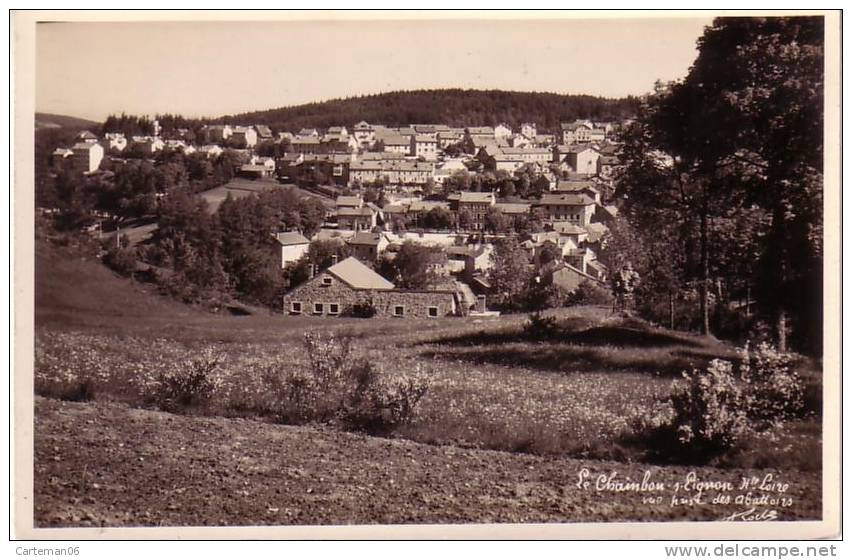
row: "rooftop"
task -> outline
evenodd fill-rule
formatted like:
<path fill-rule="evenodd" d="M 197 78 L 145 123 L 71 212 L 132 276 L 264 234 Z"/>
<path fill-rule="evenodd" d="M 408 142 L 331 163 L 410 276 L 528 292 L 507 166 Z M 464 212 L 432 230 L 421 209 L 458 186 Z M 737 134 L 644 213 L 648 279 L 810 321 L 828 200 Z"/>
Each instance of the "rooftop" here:
<path fill-rule="evenodd" d="M 350 245 L 358 245 L 375 246 L 379 245 L 383 238 L 386 239 L 385 235 L 380 233 L 364 232 L 363 231 L 357 233 L 347 241 Z"/>
<path fill-rule="evenodd" d="M 336 203 L 339 208 L 341 206 L 358 207 L 362 206 L 363 202 L 360 196 L 341 195 L 336 198 Z"/>
<path fill-rule="evenodd" d="M 494 202 L 494 194 L 491 192 L 482 193 L 465 191 L 460 193 L 459 203 L 489 203 L 489 204 Z"/>
<path fill-rule="evenodd" d="M 329 268 L 326 271 L 351 287 L 357 289 L 365 289 L 388 290 L 394 289 L 394 285 L 362 263 L 356 257 L 349 257 Z"/>
<path fill-rule="evenodd" d="M 301 233 L 297 232 L 281 232 L 276 235 L 277 241 L 282 245 L 286 246 L 293 245 L 307 244 L 309 243 L 308 239 L 304 237 Z"/>
<path fill-rule="evenodd" d="M 544 194 L 540 201 L 540 205 L 568 205 L 579 206 L 594 205 L 595 203 L 594 199 L 585 194 Z"/>

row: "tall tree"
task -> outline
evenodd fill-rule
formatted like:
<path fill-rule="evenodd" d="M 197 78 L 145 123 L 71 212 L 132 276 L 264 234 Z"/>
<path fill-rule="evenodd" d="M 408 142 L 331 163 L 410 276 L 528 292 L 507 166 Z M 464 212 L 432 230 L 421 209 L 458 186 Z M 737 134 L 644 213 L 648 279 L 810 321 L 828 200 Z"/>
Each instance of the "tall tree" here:
<path fill-rule="evenodd" d="M 508 310 L 514 310 L 522 306 L 524 296 L 532 278 L 532 273 L 527 252 L 522 248 L 515 236 L 497 240 L 492 257 L 493 264 L 489 274 L 489 279 L 496 307 Z"/>
<path fill-rule="evenodd" d="M 822 215 L 823 18 L 819 17 L 784 17 L 776 18 L 718 18 L 699 41 L 699 55 L 685 80 L 656 89 L 637 124 L 631 129 L 625 146 L 628 168 L 622 187 L 634 207 L 643 206 L 642 195 L 650 195 L 645 201 L 664 208 L 666 199 L 676 201 L 684 219 L 696 219 L 699 238 L 699 275 L 702 298 L 702 331 L 709 327 L 708 299 L 713 221 L 726 216 L 732 208 L 757 204 L 771 215 L 768 233 L 762 238 L 760 276 L 764 287 L 756 293 L 765 311 L 774 316 L 779 347 L 786 348 L 788 315 L 793 314 L 799 325 L 811 324 L 819 330 L 812 309 L 822 307 L 818 290 L 822 266 Z M 654 157 L 667 164 L 654 166 Z"/>

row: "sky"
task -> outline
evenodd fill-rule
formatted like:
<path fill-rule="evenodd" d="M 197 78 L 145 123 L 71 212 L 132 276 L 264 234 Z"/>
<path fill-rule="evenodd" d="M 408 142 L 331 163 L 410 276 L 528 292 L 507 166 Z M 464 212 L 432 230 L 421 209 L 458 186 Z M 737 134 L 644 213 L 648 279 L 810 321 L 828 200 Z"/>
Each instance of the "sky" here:
<path fill-rule="evenodd" d="M 38 23 L 36 29 L 36 111 L 61 114 L 102 121 L 111 113 L 148 114 L 175 113 L 190 117 L 215 116 L 388 91 L 451 87 L 600 95 L 614 97 L 651 92 L 655 81 L 683 78 L 697 55 L 696 41 L 711 18 L 622 19 L 477 21 L 442 21 L 184 22 Z"/>

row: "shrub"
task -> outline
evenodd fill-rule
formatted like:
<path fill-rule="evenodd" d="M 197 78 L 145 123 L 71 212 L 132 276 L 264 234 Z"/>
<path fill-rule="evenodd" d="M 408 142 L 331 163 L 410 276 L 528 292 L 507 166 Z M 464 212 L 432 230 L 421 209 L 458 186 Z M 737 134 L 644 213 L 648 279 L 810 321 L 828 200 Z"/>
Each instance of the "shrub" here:
<path fill-rule="evenodd" d="M 781 424 L 801 413 L 804 408 L 804 387 L 797 374 L 792 369 L 793 356 L 779 352 L 767 343 L 760 343 L 753 351 L 748 344 L 739 350 L 740 360 L 736 374 L 732 363 L 722 360 L 712 360 L 705 371 L 693 370 L 692 374 L 684 372 L 685 385 L 676 386 L 669 399 L 670 415 L 662 414 L 653 419 L 640 419 L 636 427 L 637 433 L 655 447 L 657 456 L 663 448 L 670 453 L 669 459 L 684 460 L 704 460 L 732 449 L 744 440 L 752 440 L 759 434 L 774 440 L 778 435 Z"/>
<path fill-rule="evenodd" d="M 104 254 L 103 259 L 104 264 L 114 271 L 123 276 L 129 276 L 134 272 L 136 264 L 136 255 L 134 250 L 125 248 L 117 248 L 113 247 Z"/>
<path fill-rule="evenodd" d="M 583 280 L 576 289 L 567 296 L 566 301 L 566 305 L 572 306 L 577 305 L 610 305 L 613 301 L 613 296 L 611 291 L 607 288 L 595 282 L 588 280 Z"/>
<path fill-rule="evenodd" d="M 761 342 L 752 350 L 748 342 L 740 351 L 739 375 L 744 385 L 745 408 L 749 418 L 755 423 L 757 428 L 761 430 L 777 426 L 779 423 L 797 416 L 803 409 L 804 401 L 804 387 L 797 373 L 792 370 L 793 356 L 789 354 L 780 352 L 766 342 Z"/>
<path fill-rule="evenodd" d="M 748 433 L 749 427 L 744 405 L 744 397 L 733 373 L 732 363 L 717 359 L 711 362 L 705 371 L 695 370 L 690 374 L 684 373 L 686 385 L 673 392 L 671 399 L 674 415 L 672 425 L 675 429 L 680 443 L 691 446 L 702 454 L 712 454 L 729 449 L 743 436 Z"/>
<path fill-rule="evenodd" d="M 352 369 L 361 380 L 350 394 L 342 415 L 342 420 L 348 427 L 375 432 L 388 430 L 409 423 L 414 419 L 417 405 L 427 392 L 427 385 L 421 376 L 405 374 L 387 375 L 365 362 Z"/>
<path fill-rule="evenodd" d="M 683 372 L 684 381 L 674 384 L 670 395 L 654 415 L 634 418 L 631 436 L 626 440 L 634 440 L 646 447 L 647 459 L 668 462 L 702 463 L 731 449 L 743 438 L 751 433 L 748 419 L 743 406 L 744 398 L 730 362 L 716 359 L 704 371 L 695 369 L 691 373 Z"/>
<path fill-rule="evenodd" d="M 525 324 L 523 330 L 524 335 L 533 339 L 551 339 L 556 337 L 559 333 L 559 328 L 558 323 L 555 317 L 542 315 L 539 311 L 530 315 L 529 319 Z"/>
<path fill-rule="evenodd" d="M 219 384 L 220 380 L 218 374 L 224 355 L 212 347 L 207 347 L 196 356 L 179 362 L 160 374 L 155 385 L 155 398 L 158 404 L 162 409 L 172 411 L 187 407 L 205 403 L 210 397 Z"/>
<path fill-rule="evenodd" d="M 308 331 L 303 338 L 309 365 L 307 370 L 287 368 L 280 362 L 269 370 L 267 377 L 275 397 L 275 405 L 279 418 L 285 422 L 335 422 L 346 428 L 369 431 L 385 431 L 412 421 L 418 404 L 427 391 L 427 386 L 418 370 L 414 375 L 402 374 L 387 374 L 368 360 L 355 357 L 350 338 Z"/>

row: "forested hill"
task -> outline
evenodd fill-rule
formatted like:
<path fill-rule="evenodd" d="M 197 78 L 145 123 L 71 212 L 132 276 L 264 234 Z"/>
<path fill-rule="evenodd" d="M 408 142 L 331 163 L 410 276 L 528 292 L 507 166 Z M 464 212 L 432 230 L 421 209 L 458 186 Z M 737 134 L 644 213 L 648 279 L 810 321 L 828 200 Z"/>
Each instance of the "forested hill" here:
<path fill-rule="evenodd" d="M 49 129 L 57 129 L 61 128 L 69 130 L 75 134 L 80 131 L 88 129 L 95 132 L 101 127 L 100 123 L 93 121 L 70 116 L 36 112 L 35 115 L 35 126 L 36 130 Z"/>
<path fill-rule="evenodd" d="M 392 126 L 419 123 L 440 123 L 456 126 L 474 125 L 493 126 L 504 122 L 516 129 L 523 122 L 535 122 L 541 131 L 557 131 L 560 123 L 580 118 L 599 120 L 621 119 L 635 114 L 639 104 L 638 97 L 613 99 L 584 95 L 564 95 L 552 93 L 518 92 L 487 90 L 442 89 L 434 90 L 402 91 L 340 99 L 222 117 L 219 121 L 234 124 L 243 123 L 266 124 L 278 130 L 297 130 L 304 127 L 326 128 L 337 125 L 351 126 L 362 120 Z"/>

